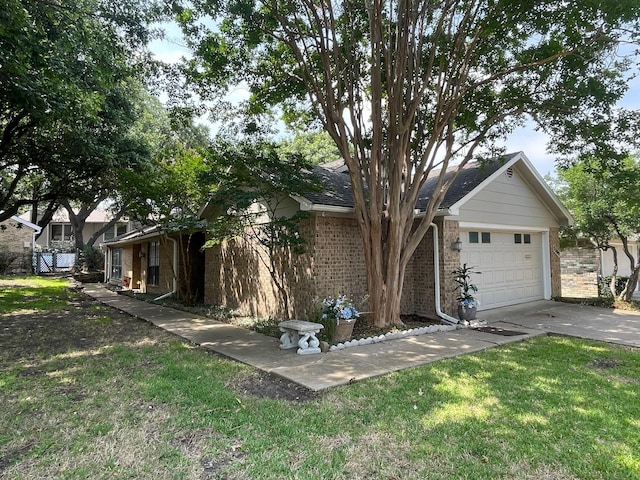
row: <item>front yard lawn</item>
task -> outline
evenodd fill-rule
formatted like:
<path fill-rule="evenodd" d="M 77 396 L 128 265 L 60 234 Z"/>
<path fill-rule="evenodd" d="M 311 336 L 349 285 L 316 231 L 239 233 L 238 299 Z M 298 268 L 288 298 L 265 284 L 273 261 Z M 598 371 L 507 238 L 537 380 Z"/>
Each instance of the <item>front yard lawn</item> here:
<path fill-rule="evenodd" d="M 149 324 L 102 306 L 80 293 L 69 292 L 64 282 L 0 279 L 0 479 L 64 478 L 207 479 L 599 479 L 640 479 L 640 351 L 632 349 L 562 337 L 545 337 L 435 363 L 318 394 L 297 390 L 293 398 L 283 381 L 195 347 Z"/>

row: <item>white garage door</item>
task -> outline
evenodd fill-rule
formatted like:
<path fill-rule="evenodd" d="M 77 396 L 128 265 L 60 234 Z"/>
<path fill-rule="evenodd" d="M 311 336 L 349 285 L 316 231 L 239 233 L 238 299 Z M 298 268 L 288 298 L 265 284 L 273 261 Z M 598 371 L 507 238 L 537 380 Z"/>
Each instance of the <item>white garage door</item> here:
<path fill-rule="evenodd" d="M 460 237 L 462 241 L 461 262 L 476 268 L 481 274 L 473 275 L 472 282 L 478 286 L 477 297 L 480 301 L 479 309 L 486 309 L 544 299 L 544 277 L 542 245 L 542 233 L 495 231 L 473 229 L 460 231 Z"/>

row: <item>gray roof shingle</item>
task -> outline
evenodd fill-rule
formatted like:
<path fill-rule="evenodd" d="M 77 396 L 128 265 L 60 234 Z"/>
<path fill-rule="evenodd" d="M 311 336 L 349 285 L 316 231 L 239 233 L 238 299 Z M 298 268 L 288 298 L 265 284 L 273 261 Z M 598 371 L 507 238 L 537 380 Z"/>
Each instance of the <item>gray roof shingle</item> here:
<path fill-rule="evenodd" d="M 353 198 L 349 174 L 345 172 L 339 172 L 335 161 L 331 163 L 314 167 L 313 172 L 325 187 L 324 191 L 305 194 L 306 199 L 315 204 L 322 205 L 346 207 L 353 207 Z M 468 162 L 448 190 L 439 208 L 449 208 L 463 198 L 506 163 L 519 154 L 518 152 L 487 160 Z M 424 210 L 433 194 L 437 183 L 437 177 L 440 171 L 433 171 L 421 189 L 416 206 L 420 210 Z M 445 178 L 449 178 L 454 172 L 457 167 L 449 167 Z"/>

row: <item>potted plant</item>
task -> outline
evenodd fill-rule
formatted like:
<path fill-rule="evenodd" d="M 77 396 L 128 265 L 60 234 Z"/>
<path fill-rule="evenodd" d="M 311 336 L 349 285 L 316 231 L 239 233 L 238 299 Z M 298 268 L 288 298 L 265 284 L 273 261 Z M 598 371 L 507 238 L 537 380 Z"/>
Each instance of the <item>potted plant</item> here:
<path fill-rule="evenodd" d="M 325 298 L 321 303 L 321 323 L 325 326 L 325 330 L 330 341 L 343 342 L 350 339 L 352 334 L 354 325 L 356 320 L 360 315 L 353 302 L 344 295 L 334 298 Z"/>
<path fill-rule="evenodd" d="M 456 299 L 458 303 L 458 317 L 462 320 L 468 321 L 476 318 L 478 300 L 472 295 L 478 291 L 477 286 L 471 282 L 471 274 L 480 274 L 481 272 L 474 271 L 474 267 L 470 267 L 465 264 L 452 272 L 453 274 L 456 285 L 456 290 L 460 293 Z"/>

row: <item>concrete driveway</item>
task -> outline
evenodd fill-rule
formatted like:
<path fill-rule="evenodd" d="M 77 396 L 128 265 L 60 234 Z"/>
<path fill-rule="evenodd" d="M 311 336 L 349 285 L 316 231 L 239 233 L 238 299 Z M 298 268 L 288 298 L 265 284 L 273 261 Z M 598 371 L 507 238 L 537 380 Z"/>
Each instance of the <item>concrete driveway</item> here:
<path fill-rule="evenodd" d="M 524 327 L 529 329 L 540 330 L 550 333 L 565 335 L 608 342 L 635 347 L 640 347 L 640 314 L 621 310 L 613 310 L 604 308 L 569 304 L 555 301 L 539 301 L 526 304 L 489 310 L 485 312 L 479 312 L 478 317 L 487 321 L 490 325 L 505 328 Z"/>

